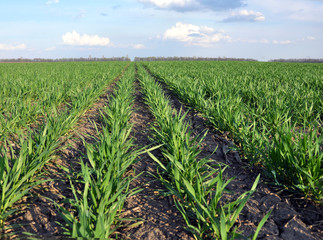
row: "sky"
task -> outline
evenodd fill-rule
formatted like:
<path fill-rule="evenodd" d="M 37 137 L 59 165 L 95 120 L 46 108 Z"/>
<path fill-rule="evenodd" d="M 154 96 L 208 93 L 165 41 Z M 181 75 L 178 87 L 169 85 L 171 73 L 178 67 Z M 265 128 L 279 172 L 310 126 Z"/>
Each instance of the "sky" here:
<path fill-rule="evenodd" d="M 130 56 L 129 58 L 154 56 L 159 57 L 181 56 L 190 57 L 218 57 L 251 58 L 263 61 L 280 58 L 323 58 L 323 0 L 117 0 L 0 0 L 0 59 L 13 58 L 27 58 L 112 57 Z"/>

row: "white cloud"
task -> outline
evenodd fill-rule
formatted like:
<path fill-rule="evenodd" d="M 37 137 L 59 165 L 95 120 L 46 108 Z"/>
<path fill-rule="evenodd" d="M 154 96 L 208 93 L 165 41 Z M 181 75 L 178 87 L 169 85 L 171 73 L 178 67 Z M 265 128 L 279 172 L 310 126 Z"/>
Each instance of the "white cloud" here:
<path fill-rule="evenodd" d="M 156 7 L 154 8 L 168 10 L 173 10 L 181 12 L 190 11 L 195 11 L 206 10 L 219 11 L 231 9 L 241 7 L 245 5 L 243 0 L 223 0 L 219 1 L 211 0 L 139 0 L 137 1 L 141 2 L 147 6 Z"/>
<path fill-rule="evenodd" d="M 271 41 L 267 39 L 241 39 L 240 38 L 232 40 L 232 42 L 250 43 L 253 44 L 267 44 L 271 43 Z"/>
<path fill-rule="evenodd" d="M 251 10 L 239 10 L 241 11 L 236 11 L 231 13 L 230 17 L 227 18 L 222 21 L 226 22 L 256 22 L 263 21 L 265 20 L 265 16 L 260 12 L 255 12 Z"/>
<path fill-rule="evenodd" d="M 289 40 L 286 40 L 282 41 L 273 40 L 273 44 L 278 44 L 285 45 L 293 43 Z"/>
<path fill-rule="evenodd" d="M 142 44 L 132 44 L 132 47 L 135 49 L 142 49 L 146 47 Z"/>
<path fill-rule="evenodd" d="M 269 42 L 270 41 L 266 39 L 263 39 L 259 40 L 247 40 L 248 43 L 257 43 L 268 44 Z"/>
<path fill-rule="evenodd" d="M 14 50 L 21 50 L 26 49 L 26 45 L 24 44 L 13 45 L 7 44 L 1 44 L 0 42 L 0 50 L 9 50 L 7 51 Z"/>
<path fill-rule="evenodd" d="M 47 4 L 49 5 L 50 4 L 55 4 L 59 3 L 59 0 L 50 0 L 45 3 Z"/>
<path fill-rule="evenodd" d="M 306 38 L 290 40 L 276 40 L 258 39 L 248 39 L 250 40 L 244 39 L 238 39 L 233 42 L 251 43 L 258 43 L 267 44 L 271 43 L 277 45 L 286 45 L 296 43 L 300 41 L 311 40 L 309 41 L 316 40 L 316 38 L 311 36 L 307 36 Z"/>
<path fill-rule="evenodd" d="M 173 27 L 169 29 L 164 32 L 163 39 L 168 40 L 175 40 L 186 43 L 186 45 L 193 45 L 207 47 L 211 45 L 220 41 L 231 41 L 231 36 L 226 35 L 222 32 L 216 32 L 213 28 L 205 26 L 198 26 L 191 24 L 185 24 L 178 21 Z"/>
<path fill-rule="evenodd" d="M 306 40 L 312 41 L 316 40 L 316 37 L 312 36 L 306 36 L 308 37 L 303 37 L 303 38 L 296 40 L 299 41 L 308 41 Z"/>
<path fill-rule="evenodd" d="M 307 36 L 306 39 L 309 40 L 316 40 L 316 38 L 312 36 Z"/>
<path fill-rule="evenodd" d="M 164 8 L 162 9 L 177 7 L 184 7 L 190 5 L 195 1 L 193 0 L 139 0 L 140 2 L 148 4 L 155 6 L 159 8 Z"/>
<path fill-rule="evenodd" d="M 109 38 L 105 37 L 100 37 L 97 35 L 91 35 L 85 34 L 81 35 L 75 31 L 74 31 L 66 33 L 62 37 L 63 43 L 67 45 L 82 46 L 106 46 L 111 45 L 111 42 Z"/>

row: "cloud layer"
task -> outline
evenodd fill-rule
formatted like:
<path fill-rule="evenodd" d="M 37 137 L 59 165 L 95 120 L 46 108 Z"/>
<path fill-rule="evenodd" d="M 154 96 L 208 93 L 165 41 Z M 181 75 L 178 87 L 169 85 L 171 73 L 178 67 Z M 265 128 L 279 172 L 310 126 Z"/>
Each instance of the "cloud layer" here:
<path fill-rule="evenodd" d="M 21 50 L 26 49 L 26 45 L 24 44 L 13 45 L 7 44 L 1 44 L 0 42 L 0 50 L 8 50 L 6 51 L 15 50 Z"/>
<path fill-rule="evenodd" d="M 163 39 L 168 40 L 174 40 L 186 43 L 187 46 L 192 45 L 206 47 L 210 46 L 220 41 L 231 41 L 231 37 L 221 32 L 216 32 L 213 28 L 205 26 L 198 26 L 191 24 L 185 24 L 178 21 L 174 26 L 164 32 Z"/>
<path fill-rule="evenodd" d="M 146 5 L 147 6 L 154 7 L 158 9 L 172 10 L 181 12 L 206 10 L 219 11 L 225 10 L 232 9 L 244 6 L 244 4 L 242 0 L 137 0 L 140 2 Z"/>
<path fill-rule="evenodd" d="M 145 45 L 141 44 L 132 44 L 131 46 L 135 49 L 144 49 L 145 47 Z"/>
<path fill-rule="evenodd" d="M 255 12 L 251 10 L 239 10 L 241 11 L 236 11 L 231 13 L 230 17 L 227 18 L 222 21 L 224 22 L 256 22 L 263 21 L 265 20 L 265 16 L 260 12 Z"/>
<path fill-rule="evenodd" d="M 91 35 L 85 34 L 81 35 L 75 31 L 74 31 L 66 33 L 62 37 L 63 43 L 67 45 L 82 46 L 109 46 L 111 43 L 110 39 L 106 37 L 100 37 L 97 35 Z"/>
<path fill-rule="evenodd" d="M 273 44 L 278 44 L 285 45 L 293 43 L 291 42 L 293 41 L 287 40 L 280 41 L 276 40 L 273 40 Z"/>

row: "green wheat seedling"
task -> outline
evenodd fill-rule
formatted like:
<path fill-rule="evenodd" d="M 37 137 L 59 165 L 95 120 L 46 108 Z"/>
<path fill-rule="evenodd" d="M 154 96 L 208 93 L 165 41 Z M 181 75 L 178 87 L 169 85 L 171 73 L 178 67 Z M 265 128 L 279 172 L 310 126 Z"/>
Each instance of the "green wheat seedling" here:
<path fill-rule="evenodd" d="M 166 162 L 162 162 L 150 153 L 151 158 L 157 162 L 162 171 L 158 173 L 158 177 L 165 186 L 169 190 L 169 194 L 174 196 L 174 201 L 177 208 L 181 213 L 189 229 L 197 239 L 213 238 L 220 239 L 234 238 L 242 235 L 236 232 L 234 225 L 241 211 L 257 186 L 260 177 L 259 175 L 250 191 L 241 195 L 236 201 L 221 205 L 220 202 L 226 187 L 232 179 L 224 181 L 222 176 L 224 169 L 214 167 L 213 161 L 205 159 L 198 159 L 198 155 L 202 151 L 198 148 L 206 135 L 193 137 L 189 127 L 189 123 L 185 121 L 186 113 L 177 112 L 170 107 L 170 102 L 164 95 L 161 86 L 151 79 L 140 66 L 138 71 L 146 102 L 149 106 L 156 120 L 156 126 L 152 126 L 154 133 L 154 140 L 162 144 L 162 151 Z M 255 239 L 261 227 L 268 217 L 270 213 L 268 213 L 259 226 L 254 236 Z"/>
<path fill-rule="evenodd" d="M 19 70 L 11 72 L 10 78 L 3 79 L 3 84 L 0 93 L 0 105 L 3 106 L 1 115 L 0 140 L 2 143 L 0 158 L 0 227 L 2 230 L 6 220 L 18 210 L 16 205 L 24 196 L 28 195 L 31 189 L 50 179 L 44 180 L 40 180 L 43 173 L 43 167 L 51 160 L 58 149 L 62 148 L 62 140 L 67 139 L 69 133 L 77 123 L 80 117 L 102 92 L 104 88 L 113 78 L 117 71 L 122 69 L 125 65 L 119 64 L 113 66 L 118 66 L 114 70 L 110 69 L 111 76 L 104 75 L 100 76 L 96 73 L 97 68 L 85 75 L 81 74 L 83 70 L 87 70 L 86 64 L 82 64 L 85 68 L 74 71 L 67 68 L 60 68 L 64 65 L 58 64 L 56 71 L 57 76 L 48 76 L 48 67 L 56 65 L 46 64 L 41 64 L 44 68 L 35 69 L 33 64 L 27 65 L 23 64 L 19 65 L 22 69 L 18 69 L 18 65 L 11 65 Z M 6 144 L 9 134 L 18 135 L 17 148 L 19 150 L 14 151 Z M 94 73 L 97 78 L 89 82 L 89 77 Z M 22 78 L 21 71 L 26 71 L 26 78 Z M 42 116 L 37 123 L 32 123 L 40 116 Z M 72 106 L 68 108 L 61 107 L 62 104 L 68 106 Z M 63 70 L 63 75 L 59 74 L 59 70 Z M 30 129 L 31 122 L 34 126 Z M 66 76 L 71 80 L 67 81 Z M 11 84 L 15 84 L 14 89 Z M 82 80 L 81 75 L 85 76 Z M 23 126 L 25 129 L 21 131 Z M 78 66 L 72 63 L 73 66 Z"/>
<path fill-rule="evenodd" d="M 290 127 L 286 126 L 283 130 L 278 131 L 273 138 L 273 145 L 269 151 L 271 162 L 273 165 L 267 166 L 276 181 L 286 183 L 301 190 L 308 195 L 310 194 L 318 197 L 319 200 L 322 200 L 323 188 L 323 173 L 322 166 L 323 156 L 320 152 L 320 145 L 323 141 L 322 135 L 318 135 L 317 129 L 309 129 L 309 133 L 306 134 L 301 131 L 295 129 L 295 127 Z"/>
<path fill-rule="evenodd" d="M 264 171 L 271 172 L 276 183 L 302 192 L 310 198 L 322 199 L 322 180 L 321 161 L 322 157 L 321 138 L 323 100 L 321 96 L 323 69 L 321 65 L 303 64 L 273 63 L 229 62 L 171 62 L 145 62 L 145 67 L 163 82 L 184 101 L 202 113 L 216 129 L 225 133 L 240 149 L 241 155 L 252 164 L 267 167 Z M 285 167 L 294 180 L 286 178 Z M 300 137 L 298 129 L 303 129 Z M 292 167 L 293 163 L 297 167 Z M 301 160 L 302 164 L 297 163 Z"/>
<path fill-rule="evenodd" d="M 109 100 L 109 105 L 101 111 L 101 117 L 103 124 L 101 133 L 97 130 L 99 135 L 99 139 L 98 143 L 93 145 L 85 144 L 87 153 L 86 156 L 88 163 L 81 162 L 82 173 L 74 180 L 71 180 L 71 188 L 73 192 L 74 198 L 66 201 L 73 207 L 72 212 L 60 206 L 58 206 L 66 223 L 64 227 L 66 234 L 72 237 L 97 238 L 103 238 L 108 239 L 124 221 L 120 216 L 123 205 L 127 197 L 141 190 L 136 189 L 129 191 L 129 184 L 133 177 L 127 174 L 128 169 L 136 160 L 139 154 L 139 150 L 135 150 L 132 141 L 129 137 L 132 127 L 129 123 L 132 111 L 131 107 L 133 102 L 133 87 L 134 75 L 133 68 L 130 68 L 119 82 L 114 95 Z M 82 186 L 81 190 L 76 187 L 80 182 Z"/>
<path fill-rule="evenodd" d="M 34 174 L 42 167 L 42 163 L 30 153 L 34 149 L 30 149 L 31 145 L 32 144 L 28 144 L 33 140 L 30 139 L 25 141 L 21 147 L 18 157 L 14 157 L 10 159 L 8 157 L 5 150 L 8 147 L 1 147 L 0 164 L 0 222 L 0 229 L 4 230 L 3 229 L 6 219 L 14 214 L 19 209 L 13 208 L 14 204 L 20 200 L 26 195 L 28 194 L 30 189 L 44 182 L 33 178 Z M 13 151 L 11 148 L 12 155 L 14 155 Z"/>
<path fill-rule="evenodd" d="M 97 238 L 103 238 L 108 239 L 111 234 L 112 234 L 123 220 L 118 217 L 125 201 L 126 197 L 130 195 L 128 187 L 129 187 L 130 177 L 126 178 L 120 174 L 127 169 L 122 169 L 114 163 L 108 165 L 108 169 L 96 169 L 91 166 L 89 167 L 82 162 L 82 171 L 80 178 L 82 179 L 81 183 L 85 185 L 82 191 L 77 191 L 74 186 L 75 183 L 71 183 L 74 199 L 70 199 L 67 201 L 74 209 L 74 211 L 68 211 L 60 206 L 62 215 L 67 225 L 65 228 L 66 234 L 72 237 Z M 120 171 L 118 176 L 114 173 Z M 132 192 L 133 195 L 136 192 Z"/>
<path fill-rule="evenodd" d="M 15 135 L 22 129 L 33 124 L 36 121 L 45 117 L 48 112 L 62 110 L 64 111 L 71 108 L 77 109 L 81 106 L 88 105 L 100 94 L 106 85 L 118 76 L 122 70 L 128 63 L 115 62 L 109 63 L 71 63 L 23 63 L 7 65 L 1 64 L 0 69 L 2 73 L 0 95 L 0 106 L 1 110 L 0 119 L 0 140 L 11 134 Z"/>
<path fill-rule="evenodd" d="M 21 135 L 19 144 L 20 148 L 17 155 L 8 145 L 1 148 L 0 185 L 1 200 L 0 205 L 1 212 L 0 213 L 1 226 L 2 228 L 6 219 L 17 211 L 17 209 L 13 209 L 13 205 L 29 193 L 30 189 L 50 179 L 40 180 L 42 173 L 41 171 L 45 164 L 49 162 L 54 154 L 58 150 L 60 143 L 59 138 L 67 132 L 75 122 L 73 118 L 69 118 L 64 115 L 57 119 L 49 117 L 46 123 L 41 124 L 38 130 L 31 133 L 25 138 Z M 11 159 L 8 158 L 7 149 L 10 149 Z"/>

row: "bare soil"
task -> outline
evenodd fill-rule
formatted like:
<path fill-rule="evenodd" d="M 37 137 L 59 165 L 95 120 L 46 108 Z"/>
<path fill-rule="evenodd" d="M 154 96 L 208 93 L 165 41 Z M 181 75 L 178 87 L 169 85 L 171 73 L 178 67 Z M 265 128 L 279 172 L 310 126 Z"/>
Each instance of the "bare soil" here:
<path fill-rule="evenodd" d="M 72 137 L 63 142 L 65 148 L 58 153 L 56 158 L 46 167 L 47 172 L 43 177 L 55 180 L 48 182 L 32 190 L 33 196 L 23 199 L 19 206 L 24 207 L 20 213 L 9 219 L 8 225 L 13 226 L 19 224 L 12 232 L 14 237 L 25 238 L 23 232 L 34 234 L 36 238 L 47 238 L 64 239 L 63 230 L 59 224 L 64 222 L 54 205 L 48 198 L 60 203 L 67 197 L 72 197 L 67 173 L 59 166 L 63 166 L 75 172 L 80 170 L 79 161 L 84 158 L 85 149 L 83 140 L 88 143 L 95 143 L 98 139 L 97 133 L 92 123 L 93 122 L 100 126 L 99 110 L 108 104 L 108 97 L 113 91 L 114 85 L 111 85 L 101 97 L 83 117 L 72 133 Z M 245 235 L 252 235 L 262 217 L 272 208 L 273 212 L 259 235 L 259 239 L 323 239 L 323 208 L 307 200 L 288 191 L 283 191 L 265 183 L 266 179 L 262 177 L 262 182 L 258 185 L 257 190 L 247 204 L 237 222 L 238 230 L 243 231 Z M 163 196 L 162 192 L 166 190 L 158 180 L 151 175 L 156 174 L 156 165 L 147 154 L 142 154 L 139 159 L 129 171 L 134 171 L 135 175 L 141 174 L 131 184 L 132 189 L 139 187 L 144 190 L 128 198 L 125 204 L 122 216 L 136 219 L 118 230 L 117 237 L 123 239 L 185 239 L 183 240 L 194 239 L 191 233 L 185 229 L 185 224 L 180 214 L 177 210 L 171 198 Z M 196 135 L 207 132 L 206 136 L 202 143 L 200 158 L 208 157 L 216 162 L 222 162 L 231 166 L 225 170 L 225 178 L 235 178 L 227 187 L 233 194 L 225 194 L 223 201 L 235 199 L 244 192 L 250 189 L 254 181 L 261 170 L 249 166 L 249 164 L 240 159 L 239 154 L 229 149 L 230 141 L 210 127 L 206 119 L 183 103 L 163 85 L 166 95 L 171 99 L 172 105 L 177 111 L 181 109 L 188 111 L 187 120 L 191 122 L 192 129 Z M 131 123 L 133 123 L 132 136 L 137 149 L 152 144 L 150 139 L 151 135 L 150 124 L 153 124 L 154 119 L 144 101 L 137 80 L 135 86 L 135 99 Z M 156 149 L 153 153 L 157 158 L 162 158 L 162 154 Z M 130 225 L 137 222 L 137 225 Z"/>

